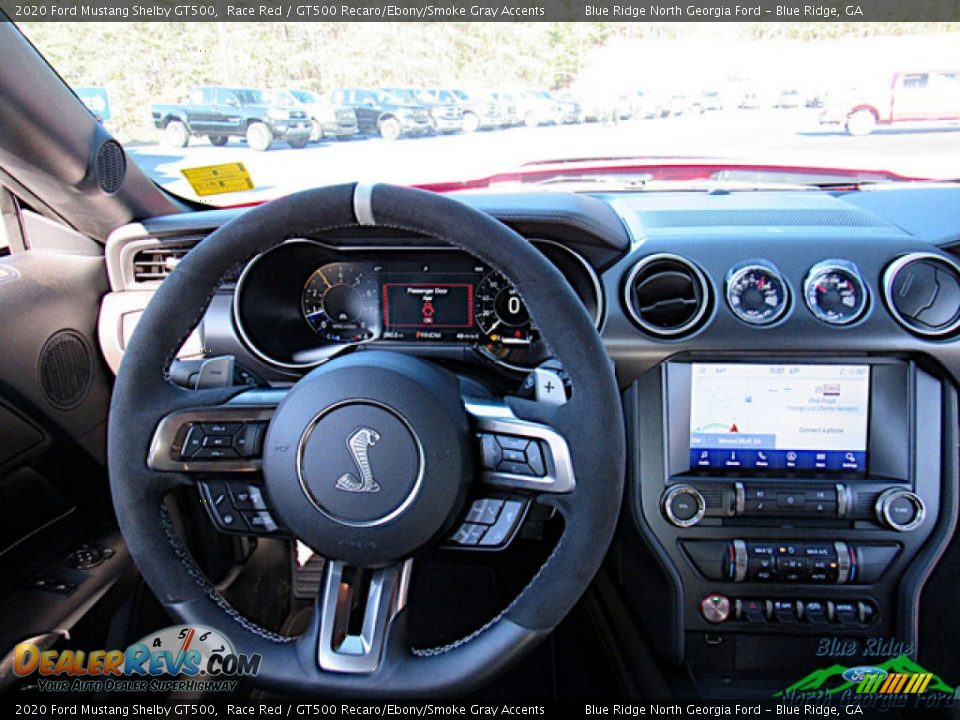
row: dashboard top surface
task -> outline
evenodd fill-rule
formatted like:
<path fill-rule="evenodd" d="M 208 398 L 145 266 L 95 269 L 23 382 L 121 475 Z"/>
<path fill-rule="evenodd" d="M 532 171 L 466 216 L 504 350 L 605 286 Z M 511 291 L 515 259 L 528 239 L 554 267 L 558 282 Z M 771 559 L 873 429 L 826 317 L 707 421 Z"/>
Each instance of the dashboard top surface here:
<path fill-rule="evenodd" d="M 960 376 L 960 356 L 950 335 L 926 338 L 904 326 L 889 311 L 884 275 L 891 265 L 908 253 L 928 253 L 949 263 L 953 260 L 950 245 L 960 237 L 960 188 L 906 186 L 845 193 L 817 191 L 634 192 L 587 195 L 553 192 L 534 193 L 454 194 L 457 198 L 506 222 L 524 235 L 562 245 L 583 259 L 599 280 L 602 335 L 624 385 L 666 359 L 685 354 L 727 355 L 922 354 Z M 651 255 L 675 256 L 703 275 L 704 291 L 702 319 L 690 331 L 669 338 L 638 325 L 625 290 L 638 263 Z M 863 282 L 864 311 L 849 324 L 831 324 L 811 311 L 805 297 L 805 283 L 816 264 L 834 260 L 850 264 Z M 748 323 L 731 310 L 727 294 L 731 269 L 753 262 L 772 266 L 782 278 L 786 311 L 770 325 Z M 144 241 L 168 243 L 187 238 L 195 240 L 245 211 L 236 209 L 161 217 L 117 230 L 108 244 L 108 264 L 119 265 L 126 245 Z M 415 237 L 375 237 L 360 232 L 317 240 L 349 246 L 431 246 L 431 241 Z M 208 327 L 231 325 L 231 320 L 213 317 Z M 114 282 L 114 290 L 149 290 L 135 285 L 123 287 Z"/>

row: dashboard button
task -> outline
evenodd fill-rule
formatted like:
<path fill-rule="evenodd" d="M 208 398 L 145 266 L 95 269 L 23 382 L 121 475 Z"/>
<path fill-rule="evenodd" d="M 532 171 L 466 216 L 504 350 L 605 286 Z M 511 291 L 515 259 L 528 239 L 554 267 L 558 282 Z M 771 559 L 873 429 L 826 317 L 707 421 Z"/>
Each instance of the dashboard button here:
<path fill-rule="evenodd" d="M 767 622 L 770 611 L 770 602 L 761 600 L 738 600 L 740 609 L 739 615 L 740 619 L 753 623 L 763 623 Z"/>
<path fill-rule="evenodd" d="M 700 604 L 701 613 L 706 621 L 714 624 L 718 624 L 726 621 L 729 617 L 732 609 L 730 600 L 725 596 L 718 593 L 714 593 L 703 598 Z"/>
<path fill-rule="evenodd" d="M 805 494 L 792 492 L 785 493 L 777 493 L 777 507 L 784 509 L 799 509 L 804 507 L 806 501 Z"/>
<path fill-rule="evenodd" d="M 796 623 L 798 620 L 798 612 L 797 614 L 798 605 L 795 601 L 785 600 L 777 600 L 772 602 L 772 617 L 781 623 Z"/>
<path fill-rule="evenodd" d="M 776 547 L 771 544 L 764 544 L 750 543 L 748 546 L 748 553 L 753 556 L 766 556 L 773 557 L 776 553 Z"/>
<path fill-rule="evenodd" d="M 808 601 L 804 603 L 802 613 L 803 619 L 813 624 L 825 624 L 829 622 L 826 605 L 821 601 Z"/>
<path fill-rule="evenodd" d="M 855 603 L 834 603 L 833 608 L 833 621 L 845 625 L 854 625 L 859 623 L 858 609 Z"/>

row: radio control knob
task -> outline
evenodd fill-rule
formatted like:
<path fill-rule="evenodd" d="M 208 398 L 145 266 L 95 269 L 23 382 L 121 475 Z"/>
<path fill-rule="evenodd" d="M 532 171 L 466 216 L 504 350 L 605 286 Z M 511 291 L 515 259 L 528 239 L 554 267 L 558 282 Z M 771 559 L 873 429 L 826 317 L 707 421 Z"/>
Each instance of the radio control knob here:
<path fill-rule="evenodd" d="M 690 485 L 683 484 L 673 486 L 666 491 L 662 502 L 663 512 L 667 519 L 674 525 L 678 527 L 690 527 L 697 524 L 704 516 L 706 505 L 704 498 L 698 489 Z"/>
<path fill-rule="evenodd" d="M 919 496 L 912 492 L 900 489 L 889 489 L 878 498 L 876 505 L 876 511 L 879 521 L 892 529 L 902 532 L 912 531 L 922 523 L 925 515 L 925 504 Z"/>

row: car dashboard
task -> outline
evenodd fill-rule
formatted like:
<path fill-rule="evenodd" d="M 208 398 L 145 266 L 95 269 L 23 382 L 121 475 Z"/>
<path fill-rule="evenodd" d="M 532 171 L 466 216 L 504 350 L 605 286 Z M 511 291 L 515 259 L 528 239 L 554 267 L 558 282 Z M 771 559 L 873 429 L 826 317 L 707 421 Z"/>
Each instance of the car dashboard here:
<path fill-rule="evenodd" d="M 460 199 L 503 221 L 540 249 L 566 278 L 595 322 L 617 372 L 627 421 L 628 489 L 610 569 L 663 663 L 688 666 L 702 696 L 722 697 L 727 679 L 751 673 L 764 693 L 811 665 L 825 636 L 853 642 L 862 660 L 876 638 L 893 638 L 908 655 L 923 647 L 921 612 L 926 584 L 953 533 L 957 509 L 957 382 L 960 366 L 960 267 L 953 252 L 960 237 L 960 190 L 946 185 L 847 191 L 692 191 L 573 194 L 558 192 L 461 194 Z M 508 276 L 449 245 L 396 231 L 344 230 L 313 237 L 295 237 L 227 274 L 179 356 L 185 361 L 228 355 L 237 359 L 238 381 L 283 387 L 337 355 L 377 348 L 421 355 L 468 372 L 492 372 L 507 387 L 519 388 L 531 370 L 549 361 L 550 353 Z M 244 209 L 173 215 L 118 229 L 107 244 L 111 291 L 102 305 L 99 330 L 103 354 L 115 370 L 139 316 L 159 282 L 193 245 Z"/>

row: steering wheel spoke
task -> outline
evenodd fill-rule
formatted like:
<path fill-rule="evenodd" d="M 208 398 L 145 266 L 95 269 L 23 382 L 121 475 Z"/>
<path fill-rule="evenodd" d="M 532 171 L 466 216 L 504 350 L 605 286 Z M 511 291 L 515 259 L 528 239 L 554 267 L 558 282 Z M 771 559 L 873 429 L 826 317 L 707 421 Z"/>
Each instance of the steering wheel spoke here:
<path fill-rule="evenodd" d="M 147 461 L 148 467 L 153 471 L 187 473 L 255 473 L 261 470 L 262 445 L 266 430 L 280 397 L 273 391 L 248 391 L 225 403 L 203 405 L 201 401 L 211 391 L 192 391 L 189 400 L 196 400 L 196 405 L 174 410 L 163 417 L 154 432 Z"/>
<path fill-rule="evenodd" d="M 386 641 L 397 616 L 406 604 L 413 560 L 373 569 L 351 566 L 339 561 L 327 560 L 324 572 L 324 581 L 317 600 L 319 627 L 317 642 L 317 662 L 320 669 L 327 672 L 361 674 L 375 672 L 380 666 Z"/>
<path fill-rule="evenodd" d="M 479 485 L 465 513 L 446 540 L 444 547 L 471 550 L 504 550 L 518 534 L 537 495 L 569 494 L 576 488 L 569 446 L 563 436 L 547 423 L 519 418 L 506 403 L 477 400 L 466 398 L 464 402 L 471 424 L 480 460 Z"/>
<path fill-rule="evenodd" d="M 466 400 L 465 406 L 473 424 L 481 462 L 481 482 L 485 485 L 502 490 L 529 493 L 571 493 L 576 486 L 570 450 L 566 440 L 557 430 L 544 423 L 534 422 L 517 417 L 509 406 L 503 403 Z"/>

